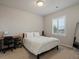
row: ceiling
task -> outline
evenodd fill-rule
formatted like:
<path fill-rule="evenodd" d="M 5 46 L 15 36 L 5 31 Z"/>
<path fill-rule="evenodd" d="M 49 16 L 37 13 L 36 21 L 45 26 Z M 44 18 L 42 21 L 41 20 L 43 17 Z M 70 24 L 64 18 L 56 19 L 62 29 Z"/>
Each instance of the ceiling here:
<path fill-rule="evenodd" d="M 44 2 L 44 6 L 43 7 L 39 7 L 34 3 L 38 0 L 0 0 L 0 4 L 5 5 L 9 7 L 11 7 L 19 9 L 28 11 L 32 13 L 34 13 L 38 15 L 44 16 L 51 13 L 61 10 L 68 7 L 79 3 L 79 0 L 43 0 Z M 58 8 L 56 8 L 57 5 Z"/>

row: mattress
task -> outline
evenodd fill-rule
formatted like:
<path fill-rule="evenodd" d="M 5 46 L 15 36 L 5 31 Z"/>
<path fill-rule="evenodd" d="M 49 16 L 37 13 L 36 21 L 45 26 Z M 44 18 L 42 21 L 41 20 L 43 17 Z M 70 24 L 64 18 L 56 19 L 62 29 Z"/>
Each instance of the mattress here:
<path fill-rule="evenodd" d="M 59 39 L 54 38 L 50 37 L 37 36 L 39 37 L 28 38 L 24 38 L 23 42 L 26 49 L 27 49 L 32 53 L 35 55 L 37 55 L 49 50 L 57 46 L 58 44 L 59 46 Z"/>

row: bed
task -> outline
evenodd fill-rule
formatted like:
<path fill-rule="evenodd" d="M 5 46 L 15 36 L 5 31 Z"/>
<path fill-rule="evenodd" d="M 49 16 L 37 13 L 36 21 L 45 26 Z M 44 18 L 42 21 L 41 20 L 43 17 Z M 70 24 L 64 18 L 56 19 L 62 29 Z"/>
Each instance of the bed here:
<path fill-rule="evenodd" d="M 24 42 L 24 47 L 29 50 L 32 54 L 36 55 L 38 59 L 39 59 L 39 55 L 42 53 L 47 51 L 55 47 L 59 48 L 58 47 L 60 41 L 59 40 L 59 39 L 51 37 L 48 37 L 40 36 L 39 33 L 26 33 L 28 34 L 24 37 L 23 44 Z M 35 34 L 35 35 L 34 36 L 34 34 Z"/>

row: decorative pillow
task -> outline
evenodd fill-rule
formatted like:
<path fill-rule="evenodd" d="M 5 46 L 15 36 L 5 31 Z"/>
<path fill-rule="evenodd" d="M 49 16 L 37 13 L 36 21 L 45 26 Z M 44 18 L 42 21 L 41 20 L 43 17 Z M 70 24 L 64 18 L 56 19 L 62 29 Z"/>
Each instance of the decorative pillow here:
<path fill-rule="evenodd" d="M 26 32 L 27 38 L 33 38 L 33 32 Z"/>
<path fill-rule="evenodd" d="M 40 36 L 39 32 L 34 32 L 34 36 Z"/>

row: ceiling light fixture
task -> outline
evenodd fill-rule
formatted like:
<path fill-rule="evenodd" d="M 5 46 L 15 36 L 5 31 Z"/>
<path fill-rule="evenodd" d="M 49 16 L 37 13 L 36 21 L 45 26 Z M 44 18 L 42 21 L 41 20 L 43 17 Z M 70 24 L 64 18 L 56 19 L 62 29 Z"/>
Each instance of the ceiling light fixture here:
<path fill-rule="evenodd" d="M 44 5 L 44 1 L 40 0 L 39 0 L 37 1 L 36 2 L 37 6 L 42 7 Z"/>

